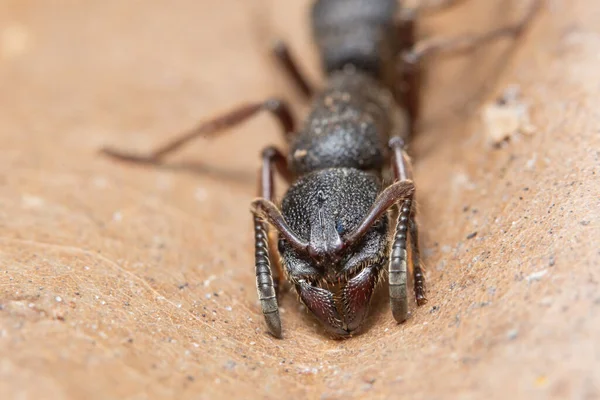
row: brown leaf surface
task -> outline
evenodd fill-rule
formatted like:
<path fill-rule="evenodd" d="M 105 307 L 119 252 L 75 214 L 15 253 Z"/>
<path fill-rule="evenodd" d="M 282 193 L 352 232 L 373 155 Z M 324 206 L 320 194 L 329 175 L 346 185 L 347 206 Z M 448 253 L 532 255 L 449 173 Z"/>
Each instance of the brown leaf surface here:
<path fill-rule="evenodd" d="M 261 146 L 280 142 L 275 122 L 262 116 L 218 140 L 196 142 L 160 169 L 115 163 L 96 154 L 105 143 L 143 151 L 196 122 L 240 102 L 279 95 L 295 101 L 297 114 L 306 109 L 267 56 L 269 40 L 279 34 L 288 39 L 315 80 L 319 75 L 306 20 L 307 1 L 82 1 L 6 0 L 0 4 L 0 272 L 0 398 L 60 399 L 157 398 L 414 398 L 598 398 L 600 391 L 599 195 L 600 107 L 600 3 L 595 0 L 557 0 L 550 3 L 519 42 L 506 41 L 457 58 L 432 61 L 425 94 L 423 130 L 413 148 L 430 301 L 401 326 L 394 324 L 385 297 L 377 301 L 366 333 L 346 341 L 329 340 L 289 294 L 283 301 L 284 341 L 266 335 L 253 282 L 250 205 Z M 530 135 L 517 134 L 499 149 L 490 148 L 478 110 L 510 85 L 518 85 L 535 129 Z M 423 34 L 452 35 L 467 31 L 480 32 L 518 17 L 521 10 L 502 1 L 474 0 L 424 21 Z"/>

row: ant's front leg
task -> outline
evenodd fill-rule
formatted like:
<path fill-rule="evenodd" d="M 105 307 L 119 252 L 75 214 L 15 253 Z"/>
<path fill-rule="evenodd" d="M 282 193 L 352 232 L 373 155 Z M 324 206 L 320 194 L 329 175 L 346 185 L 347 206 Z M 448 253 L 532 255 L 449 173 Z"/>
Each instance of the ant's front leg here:
<path fill-rule="evenodd" d="M 389 290 L 392 313 L 397 322 L 402 322 L 406 320 L 408 315 L 408 297 L 407 290 L 408 260 L 407 239 L 410 230 L 410 249 L 413 268 L 414 287 L 417 304 L 421 305 L 426 304 L 424 275 L 420 262 L 420 254 L 418 242 L 418 232 L 413 197 L 413 193 L 398 206 L 399 210 L 391 253 L 389 271 Z M 399 181 L 413 180 L 408 157 L 403 148 L 405 142 L 399 137 L 394 137 L 390 140 L 389 145 L 394 155 L 394 171 L 395 179 Z"/>
<path fill-rule="evenodd" d="M 277 300 L 278 296 L 278 290 L 281 278 L 281 271 L 277 268 L 271 269 L 270 249 L 268 231 L 268 226 L 258 214 L 254 212 L 255 248 L 255 265 L 257 290 L 263 314 L 270 332 L 276 337 L 281 338 L 281 324 Z M 272 203 L 274 196 L 274 170 L 278 171 L 290 183 L 292 177 L 287 165 L 287 161 L 284 155 L 274 147 L 266 147 L 262 153 L 262 164 L 259 183 L 259 197 Z"/>
<path fill-rule="evenodd" d="M 256 103 L 251 103 L 240 106 L 222 115 L 206 121 L 186 132 L 158 147 L 147 155 L 141 155 L 115 149 L 111 148 L 103 148 L 102 151 L 105 155 L 124 161 L 139 163 L 154 164 L 158 164 L 168 155 L 179 149 L 194 139 L 201 137 L 208 137 L 216 135 L 225 131 L 248 120 L 263 111 L 267 111 L 273 115 L 279 123 L 287 139 L 294 131 L 295 126 L 293 117 L 289 107 L 283 100 L 273 98 L 262 102 Z"/>

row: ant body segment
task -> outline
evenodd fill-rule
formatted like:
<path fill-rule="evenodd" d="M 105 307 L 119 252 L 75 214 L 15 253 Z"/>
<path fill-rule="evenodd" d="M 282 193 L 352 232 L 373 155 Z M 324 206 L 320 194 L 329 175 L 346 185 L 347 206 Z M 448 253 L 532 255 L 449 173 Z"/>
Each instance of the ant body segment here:
<path fill-rule="evenodd" d="M 287 277 L 303 302 L 329 332 L 344 337 L 353 334 L 363 325 L 376 287 L 387 270 L 389 297 L 393 316 L 399 324 L 408 318 L 408 265 L 411 260 L 415 299 L 418 305 L 426 304 L 425 281 L 420 261 L 419 238 L 414 200 L 415 188 L 404 143 L 410 139 L 418 111 L 418 89 L 416 82 L 419 61 L 432 53 L 457 51 L 478 46 L 501 37 L 519 34 L 540 6 L 541 0 L 534 0 L 528 14 L 519 22 L 479 36 L 467 36 L 420 46 L 415 41 L 415 18 L 419 10 L 408 12 L 394 0 L 318 0 L 313 4 L 311 18 L 314 37 L 326 77 L 326 87 L 316 92 L 304 77 L 285 45 L 279 42 L 274 54 L 301 92 L 312 101 L 308 116 L 299 129 L 285 101 L 274 99 L 243 105 L 221 116 L 203 123 L 144 157 L 112 149 L 103 149 L 104 154 L 126 161 L 156 164 L 169 154 L 197 137 L 214 135 L 243 122 L 263 111 L 271 113 L 278 121 L 289 147 L 287 154 L 270 145 L 262 151 L 258 198 L 252 204 L 254 224 L 256 286 L 267 326 L 274 336 L 282 337 L 282 330 L 277 297 L 282 273 L 276 268 L 271 268 L 273 258 L 278 252 Z M 274 201 L 274 173 L 280 173 L 290 185 L 279 206 Z M 278 235 L 277 246 L 271 246 L 268 237 L 269 227 L 275 228 Z M 436 0 L 436 7 L 450 6 L 460 0 Z M 394 181 L 386 186 L 385 176 L 390 171 Z"/>

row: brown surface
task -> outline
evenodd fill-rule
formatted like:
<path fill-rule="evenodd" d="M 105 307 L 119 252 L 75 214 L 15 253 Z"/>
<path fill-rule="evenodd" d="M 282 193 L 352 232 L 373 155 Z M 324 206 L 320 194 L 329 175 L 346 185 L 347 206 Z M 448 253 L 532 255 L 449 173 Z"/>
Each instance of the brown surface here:
<path fill-rule="evenodd" d="M 329 340 L 289 295 L 283 300 L 285 340 L 278 341 L 265 334 L 254 287 L 249 203 L 253 195 L 259 148 L 279 140 L 275 122 L 263 116 L 218 141 L 196 143 L 172 161 L 214 166 L 199 173 L 122 165 L 99 157 L 95 151 L 105 143 L 143 150 L 200 119 L 238 102 L 293 92 L 267 57 L 268 39 L 283 34 L 316 78 L 318 74 L 305 20 L 306 1 L 144 1 L 59 1 L 5 0 L 0 5 L 0 230 L 0 399 L 209 398 L 236 393 L 241 398 L 344 398 L 402 396 L 413 398 L 599 398 L 600 392 L 599 190 L 600 4 L 597 0 L 556 0 L 541 15 L 500 72 L 491 67 L 507 56 L 508 41 L 456 60 L 438 60 L 428 84 L 424 130 L 414 147 L 424 249 L 429 270 L 429 305 L 418 310 L 404 326 L 395 325 L 385 300 L 379 301 L 366 334 L 342 342 Z M 475 112 L 461 112 L 483 81 L 489 99 L 510 84 L 518 84 L 536 130 L 531 136 L 519 135 L 501 149 L 488 148 L 484 127 Z M 499 12 L 489 2 L 472 0 L 450 12 L 428 20 L 423 32 L 450 34 L 497 25 Z M 458 118 L 441 119 L 446 110 Z"/>

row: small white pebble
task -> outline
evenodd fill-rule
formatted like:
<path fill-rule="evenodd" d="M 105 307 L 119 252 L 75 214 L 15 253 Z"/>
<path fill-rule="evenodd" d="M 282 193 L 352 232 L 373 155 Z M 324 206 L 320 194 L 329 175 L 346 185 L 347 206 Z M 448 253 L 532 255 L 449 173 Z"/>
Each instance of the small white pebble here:
<path fill-rule="evenodd" d="M 535 168 L 535 164 L 537 161 L 537 153 L 534 153 L 533 157 L 526 162 L 525 168 L 528 170 L 532 170 Z"/>
<path fill-rule="evenodd" d="M 204 286 L 207 287 L 211 284 L 212 281 L 216 279 L 216 276 L 214 275 L 210 275 L 203 283 Z"/>
<path fill-rule="evenodd" d="M 213 296 L 209 293 L 207 293 L 206 295 L 205 293 L 205 298 L 208 299 L 209 299 Z"/>
<path fill-rule="evenodd" d="M 257 343 L 255 342 L 250 342 L 249 344 L 252 346 L 253 346 Z"/>
<path fill-rule="evenodd" d="M 482 117 L 489 141 L 491 145 L 497 146 L 518 133 L 532 135 L 537 129 L 530 123 L 528 105 L 520 101 L 520 92 L 513 87 L 509 87 L 504 92 L 499 100 L 502 100 L 487 105 L 482 108 Z"/>
<path fill-rule="evenodd" d="M 62 298 L 60 296 L 56 296 L 55 299 L 57 302 L 62 302 Z"/>
<path fill-rule="evenodd" d="M 537 281 L 538 281 L 544 276 L 548 273 L 548 270 L 542 270 L 533 273 L 529 275 L 525 278 L 528 282 Z"/>
<path fill-rule="evenodd" d="M 230 311 L 232 311 L 232 307 L 231 306 L 227 306 L 226 305 L 225 310 Z"/>
<path fill-rule="evenodd" d="M 113 221 L 118 222 L 122 221 L 123 217 L 121 212 L 119 211 L 115 212 L 114 211 L 112 218 Z"/>

